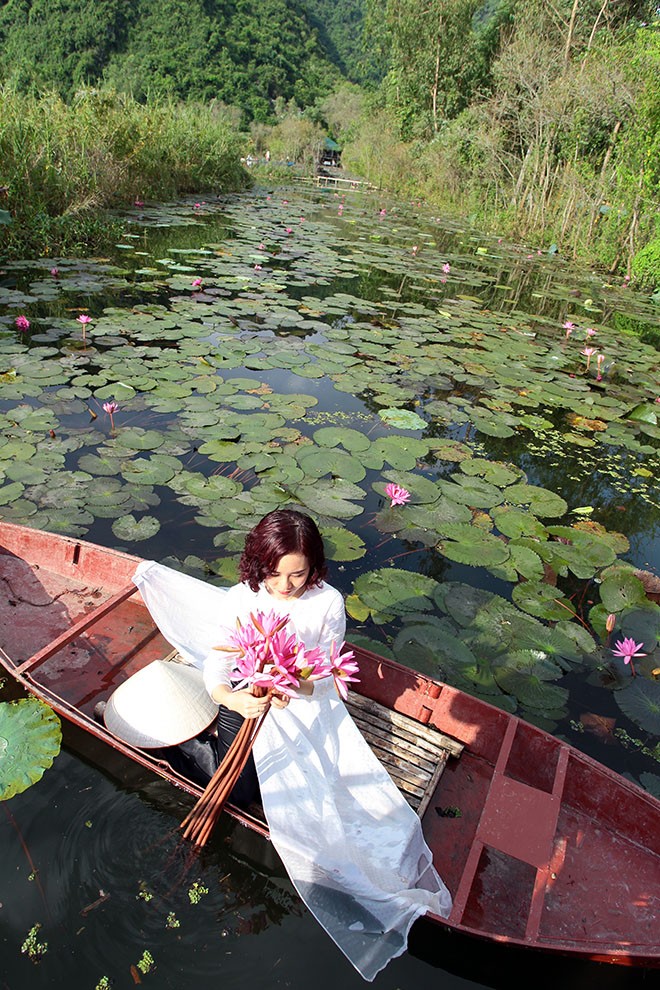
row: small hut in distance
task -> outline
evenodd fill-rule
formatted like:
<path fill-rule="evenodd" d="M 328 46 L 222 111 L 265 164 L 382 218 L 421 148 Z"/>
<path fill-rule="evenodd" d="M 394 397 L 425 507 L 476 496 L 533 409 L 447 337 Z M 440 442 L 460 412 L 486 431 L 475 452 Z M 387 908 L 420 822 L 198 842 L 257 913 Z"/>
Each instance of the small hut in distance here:
<path fill-rule="evenodd" d="M 326 136 L 321 147 L 320 158 L 319 164 L 323 167 L 341 167 L 341 149 L 337 142 Z"/>

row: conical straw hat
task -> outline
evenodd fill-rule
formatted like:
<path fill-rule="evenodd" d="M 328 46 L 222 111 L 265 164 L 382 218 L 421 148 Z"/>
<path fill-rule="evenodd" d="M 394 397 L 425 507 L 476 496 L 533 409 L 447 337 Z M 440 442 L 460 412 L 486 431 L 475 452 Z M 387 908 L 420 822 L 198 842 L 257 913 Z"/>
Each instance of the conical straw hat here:
<path fill-rule="evenodd" d="M 108 729 L 128 744 L 147 749 L 176 745 L 192 738 L 209 726 L 218 713 L 218 706 L 210 697 L 204 685 L 201 671 L 193 666 L 166 660 L 156 660 L 131 676 L 114 691 L 107 703 L 103 717 Z"/>

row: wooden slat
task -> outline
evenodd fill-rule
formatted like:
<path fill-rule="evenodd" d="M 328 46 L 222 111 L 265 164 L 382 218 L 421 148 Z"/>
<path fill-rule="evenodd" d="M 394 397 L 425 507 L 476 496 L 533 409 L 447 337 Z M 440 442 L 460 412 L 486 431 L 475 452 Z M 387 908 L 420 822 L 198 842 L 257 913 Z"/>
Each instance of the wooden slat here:
<path fill-rule="evenodd" d="M 410 805 L 421 816 L 424 812 L 433 794 L 450 755 L 459 756 L 463 748 L 461 744 L 433 728 L 422 724 L 409 716 L 404 715 L 356 693 L 351 693 L 346 704 L 355 722 L 375 754 Z"/>
<path fill-rule="evenodd" d="M 361 695 L 353 691 L 349 696 L 348 702 L 350 708 L 357 707 L 363 711 L 372 713 L 392 724 L 407 730 L 420 739 L 430 741 L 433 746 L 437 745 L 436 740 L 441 739 L 443 748 L 447 748 L 451 755 L 460 756 L 463 749 L 463 744 L 432 727 L 423 724 L 410 717 L 379 704 L 371 699 Z"/>

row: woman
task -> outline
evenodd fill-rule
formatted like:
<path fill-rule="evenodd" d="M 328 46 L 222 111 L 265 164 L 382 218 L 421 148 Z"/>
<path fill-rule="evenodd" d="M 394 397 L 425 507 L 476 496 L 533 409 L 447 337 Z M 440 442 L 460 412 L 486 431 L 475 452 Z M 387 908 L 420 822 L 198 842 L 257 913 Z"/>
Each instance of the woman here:
<path fill-rule="evenodd" d="M 258 610 L 289 616 L 289 626 L 308 649 L 319 646 L 328 654 L 333 642 L 342 645 L 346 626 L 343 600 L 339 592 L 325 583 L 326 567 L 323 542 L 319 530 L 311 518 L 295 510 L 275 510 L 264 517 L 248 535 L 239 565 L 241 583 L 230 589 L 223 600 L 223 626 L 228 632 L 235 627 L 235 622 Z M 206 659 L 204 665 L 204 680 L 210 695 L 219 705 L 218 732 L 218 754 L 221 761 L 245 718 L 259 718 L 270 706 L 281 709 L 289 704 L 288 696 L 255 697 L 250 688 L 232 690 L 230 676 L 231 658 L 215 649 Z M 254 761 L 251 756 L 230 798 L 235 803 L 245 807 L 258 796 L 258 782 Z M 315 682 L 302 681 L 298 697 L 311 696 Z"/>
<path fill-rule="evenodd" d="M 253 746 L 254 764 L 271 839 L 303 901 L 365 979 L 372 980 L 388 961 L 405 950 L 408 932 L 416 918 L 428 911 L 448 917 L 452 898 L 435 870 L 419 821 L 365 741 L 336 692 L 332 678 L 324 678 L 290 699 L 274 699 Z M 134 580 L 165 637 L 195 664 L 203 663 L 206 687 L 225 710 L 225 746 L 245 718 L 257 718 L 270 704 L 245 689 L 232 691 L 226 654 L 208 647 L 224 645 L 236 622 L 258 609 L 288 616 L 288 628 L 310 649 L 319 645 L 326 652 L 343 641 L 346 620 L 341 595 L 323 581 L 326 571 L 322 539 L 312 519 L 294 510 L 277 510 L 267 515 L 248 535 L 240 564 L 241 583 L 225 592 L 151 562 L 140 565 Z"/>

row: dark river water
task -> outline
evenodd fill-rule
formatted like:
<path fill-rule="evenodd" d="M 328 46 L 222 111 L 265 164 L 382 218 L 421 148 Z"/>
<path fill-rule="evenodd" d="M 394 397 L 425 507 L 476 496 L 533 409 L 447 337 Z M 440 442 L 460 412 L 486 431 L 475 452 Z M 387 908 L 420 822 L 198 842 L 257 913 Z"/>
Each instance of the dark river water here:
<path fill-rule="evenodd" d="M 331 563 L 331 582 L 349 597 L 360 579 L 379 568 L 395 567 L 511 598 L 511 577 L 456 554 L 451 559 L 392 522 L 382 493 L 389 466 L 350 450 L 358 432 L 374 444 L 393 435 L 380 411 L 396 408 L 424 419 L 393 427 L 399 437 L 425 440 L 427 451 L 399 468 L 402 478 L 447 483 L 457 464 L 436 461 L 437 444 L 464 444 L 475 458 L 514 465 L 533 483 L 564 498 L 572 524 L 582 517 L 623 536 L 619 558 L 654 574 L 660 572 L 660 531 L 656 479 L 658 430 L 631 434 L 626 423 L 608 429 L 607 442 L 572 414 L 606 425 L 637 402 L 650 404 L 658 393 L 658 353 L 629 332 L 657 333 L 658 309 L 622 281 L 573 270 L 548 245 L 520 246 L 432 216 L 417 204 L 389 204 L 374 195 L 259 191 L 214 203 L 179 203 L 128 216 L 126 239 L 107 260 L 48 259 L 1 266 L 0 289 L 0 517 L 76 535 L 232 582 L 239 544 L 231 541 L 288 491 L 313 512 L 303 475 L 309 470 L 323 495 L 318 514 L 338 547 L 347 529 L 360 552 L 338 548 Z M 224 987 L 357 988 L 365 983 L 304 909 L 271 847 L 231 821 L 222 821 L 207 847 L 193 856 L 176 829 L 189 807 L 187 799 L 65 728 L 63 752 L 38 784 L 0 808 L 0 988 L 173 988 Z M 420 936 L 372 984 L 381 990 L 509 986 L 515 978 L 543 987 L 655 987 L 657 978 L 624 969 L 515 956 L 438 932 L 431 946 Z M 658 734 L 641 728 L 617 709 L 603 663 L 557 673 L 567 701 L 558 707 L 519 710 L 610 766 L 647 783 L 658 779 Z M 400 613 L 349 619 L 349 632 L 390 648 L 400 630 Z M 344 456 L 324 476 L 295 451 L 307 439 L 335 451 L 325 427 L 343 432 Z M 599 578 L 570 576 L 567 594 L 586 622 Z M 603 380 L 585 376 L 586 327 L 597 328 Z M 593 733 L 582 719 L 590 711 L 614 720 L 621 733 Z M 237 485 L 218 505 L 198 493 L 208 480 Z M 495 326 L 507 345 L 498 359 L 483 343 Z M 450 675 L 421 649 L 420 670 Z M 429 358 L 425 348 L 437 326 L 444 351 Z M 560 391 L 554 369 L 561 363 L 574 403 Z M 230 461 L 212 444 L 224 440 L 241 447 Z M 120 408 L 111 424 L 102 404 L 114 396 Z M 21 313 L 31 320 L 28 334 L 14 326 Z M 92 317 L 84 342 L 79 314 Z"/>

